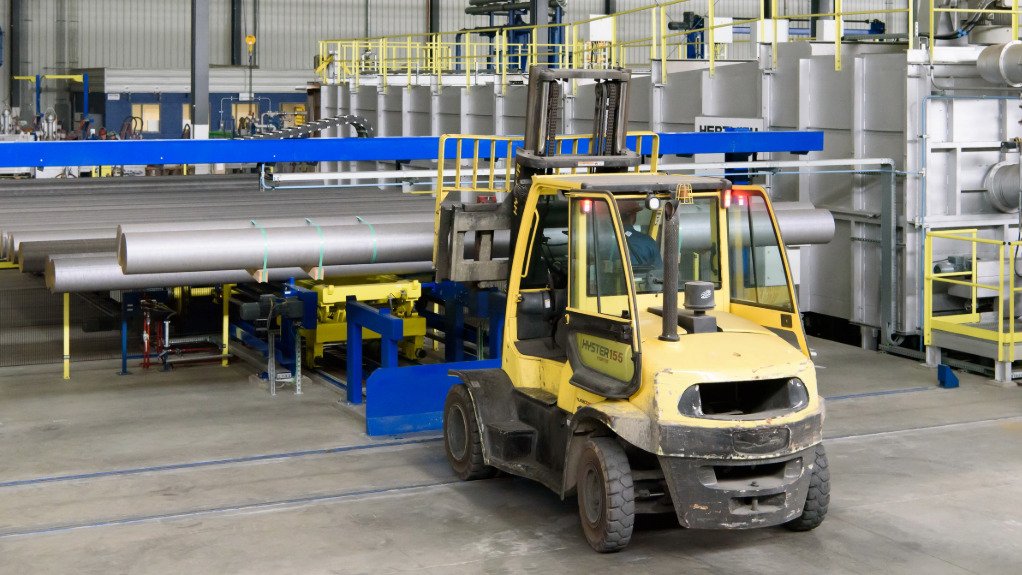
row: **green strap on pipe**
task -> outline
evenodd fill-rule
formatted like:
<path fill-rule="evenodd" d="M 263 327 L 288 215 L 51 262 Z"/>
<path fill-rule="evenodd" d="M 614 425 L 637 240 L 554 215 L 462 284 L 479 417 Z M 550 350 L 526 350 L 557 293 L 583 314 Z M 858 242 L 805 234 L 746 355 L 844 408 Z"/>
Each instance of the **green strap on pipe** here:
<path fill-rule="evenodd" d="M 372 253 L 371 257 L 370 264 L 376 263 L 378 250 L 378 242 L 375 230 L 372 224 L 366 221 L 360 216 L 355 216 L 356 220 L 360 223 L 367 225 L 371 233 L 372 243 Z"/>
<path fill-rule="evenodd" d="M 268 236 L 266 228 L 253 219 L 251 221 L 251 225 L 259 228 L 261 232 L 264 241 L 263 268 L 262 281 L 264 282 L 268 280 L 268 251 L 269 245 Z"/>
<path fill-rule="evenodd" d="M 310 219 L 306 217 L 305 221 L 309 225 L 315 226 L 317 230 L 317 234 L 320 240 L 318 269 L 320 277 L 315 277 L 312 279 L 323 280 L 325 275 L 323 268 L 323 266 L 325 243 L 325 238 L 321 226 Z"/>

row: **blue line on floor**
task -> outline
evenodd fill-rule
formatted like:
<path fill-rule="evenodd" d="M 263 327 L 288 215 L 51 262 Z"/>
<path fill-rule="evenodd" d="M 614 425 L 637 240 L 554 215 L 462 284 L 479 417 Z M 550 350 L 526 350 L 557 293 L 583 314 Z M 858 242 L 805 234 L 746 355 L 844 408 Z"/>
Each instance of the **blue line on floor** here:
<path fill-rule="evenodd" d="M 877 391 L 843 395 L 835 396 L 826 396 L 823 398 L 829 401 L 835 401 L 854 398 L 878 396 L 891 395 L 933 390 L 938 388 L 934 386 L 926 386 L 922 387 L 919 387 L 900 389 Z"/>
<path fill-rule="evenodd" d="M 165 520 L 214 515 L 233 512 L 277 508 L 286 508 L 315 503 L 418 489 L 462 483 L 458 480 L 436 482 L 394 487 L 362 490 L 314 496 L 310 496 L 237 505 L 199 509 L 174 513 L 149 515 L 99 521 L 90 523 L 66 524 L 21 531 L 0 532 L 0 539 L 4 539 L 65 532 L 92 528 L 114 526 L 140 524 Z"/>
<path fill-rule="evenodd" d="M 267 454 L 175 464 L 104 471 L 69 475 L 47 476 L 29 479 L 0 482 L 0 488 L 12 487 L 114 476 L 120 476 L 174 470 L 262 461 L 286 459 L 317 455 L 325 455 L 387 447 L 421 444 L 439 441 L 440 437 L 433 436 L 427 437 L 331 448 Z"/>

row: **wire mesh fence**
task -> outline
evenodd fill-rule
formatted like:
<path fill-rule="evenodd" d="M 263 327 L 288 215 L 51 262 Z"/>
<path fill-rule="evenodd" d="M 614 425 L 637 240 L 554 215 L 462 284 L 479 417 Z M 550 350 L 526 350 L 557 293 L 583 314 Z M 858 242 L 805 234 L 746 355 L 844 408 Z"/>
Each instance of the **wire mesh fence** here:
<path fill-rule="evenodd" d="M 60 363 L 63 353 L 63 295 L 50 293 L 39 278 L 14 271 L 0 271 L 0 367 L 53 363 Z M 101 301 L 82 296 L 72 295 L 70 302 L 70 332 L 72 361 L 83 361 L 119 357 L 120 336 L 118 318 L 115 311 L 103 305 Z"/>

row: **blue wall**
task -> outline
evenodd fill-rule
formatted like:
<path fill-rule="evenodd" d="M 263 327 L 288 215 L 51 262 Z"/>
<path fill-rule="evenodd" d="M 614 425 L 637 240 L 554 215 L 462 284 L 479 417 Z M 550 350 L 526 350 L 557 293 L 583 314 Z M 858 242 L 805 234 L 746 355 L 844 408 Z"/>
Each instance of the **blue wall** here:
<path fill-rule="evenodd" d="M 159 133 L 143 133 L 143 139 L 179 139 L 182 135 L 183 105 L 191 102 L 190 94 L 180 93 L 120 93 L 118 99 L 111 100 L 108 94 L 89 93 L 89 114 L 103 114 L 103 126 L 110 132 L 119 132 L 124 121 L 131 116 L 132 104 L 148 104 L 157 103 L 161 104 Z M 234 129 L 234 122 L 232 116 L 232 103 L 239 101 L 239 94 L 213 93 L 210 97 L 210 130 L 215 131 L 230 131 Z M 257 93 L 256 98 L 259 104 L 259 113 L 278 111 L 283 103 L 307 103 L 306 93 L 287 92 L 289 93 Z M 82 108 L 82 92 L 72 94 L 74 110 L 77 114 Z"/>

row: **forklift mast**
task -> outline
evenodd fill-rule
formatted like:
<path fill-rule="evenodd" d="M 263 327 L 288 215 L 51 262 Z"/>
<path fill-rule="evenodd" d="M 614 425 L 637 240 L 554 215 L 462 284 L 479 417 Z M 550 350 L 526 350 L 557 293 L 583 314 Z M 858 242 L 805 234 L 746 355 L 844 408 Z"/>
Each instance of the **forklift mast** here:
<path fill-rule="evenodd" d="M 641 157 L 626 147 L 627 123 L 627 101 L 630 71 L 622 69 L 598 70 L 573 70 L 533 67 L 530 72 L 526 109 L 526 131 L 523 146 L 516 150 L 514 179 L 504 202 L 499 204 L 444 204 L 438 214 L 437 242 L 435 257 L 436 279 L 477 283 L 505 282 L 508 278 L 509 266 L 522 216 L 519 207 L 528 196 L 534 176 L 553 174 L 566 169 L 579 173 L 608 173 L 623 172 L 640 165 Z M 563 130 L 563 86 L 573 80 L 587 80 L 595 82 L 593 127 L 584 149 L 570 149 L 567 154 L 558 136 Z M 495 235 L 503 231 L 509 232 L 507 260 L 497 259 Z"/>
<path fill-rule="evenodd" d="M 626 70 L 572 70 L 535 67 L 530 72 L 527 101 L 525 143 L 516 156 L 519 179 L 549 173 L 560 168 L 589 168 L 603 172 L 619 172 L 639 165 L 640 156 L 626 148 L 627 116 L 627 101 L 630 72 Z M 562 131 L 563 84 L 573 80 L 595 80 L 593 126 L 586 153 L 564 154 L 557 136 Z"/>

